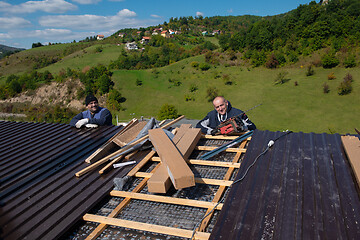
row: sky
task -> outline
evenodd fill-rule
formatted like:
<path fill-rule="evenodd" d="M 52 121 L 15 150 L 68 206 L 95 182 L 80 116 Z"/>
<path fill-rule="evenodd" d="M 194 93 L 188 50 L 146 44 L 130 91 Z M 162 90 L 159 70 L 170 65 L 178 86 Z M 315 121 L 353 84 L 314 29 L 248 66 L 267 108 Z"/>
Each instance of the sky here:
<path fill-rule="evenodd" d="M 50 43 L 64 43 L 82 40 L 88 37 L 103 34 L 106 38 L 122 28 L 135 28 L 152 26 L 168 22 L 171 17 L 198 16 L 208 17 L 215 16 L 237 16 L 246 15 L 271 16 L 287 12 L 296 8 L 301 4 L 308 4 L 311 0 L 260 0 L 256 1 L 246 0 L 182 0 L 178 1 L 170 0 L 59 0 L 35 0 L 31 1 L 9 0 L 0 0 L 0 44 L 20 48 L 30 49 L 33 43 L 41 42 L 44 46 Z"/>

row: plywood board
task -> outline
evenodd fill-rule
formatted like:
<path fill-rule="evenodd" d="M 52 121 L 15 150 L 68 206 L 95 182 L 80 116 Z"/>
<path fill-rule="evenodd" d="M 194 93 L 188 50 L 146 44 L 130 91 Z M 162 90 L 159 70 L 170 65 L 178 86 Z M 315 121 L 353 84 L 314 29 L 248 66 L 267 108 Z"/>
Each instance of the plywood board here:
<path fill-rule="evenodd" d="M 141 121 L 143 122 L 140 122 L 128 129 L 120 135 L 113 139 L 113 142 L 117 144 L 118 146 L 122 147 L 124 146 L 131 141 L 135 139 L 136 135 L 137 136 L 147 123 L 146 121 Z"/>

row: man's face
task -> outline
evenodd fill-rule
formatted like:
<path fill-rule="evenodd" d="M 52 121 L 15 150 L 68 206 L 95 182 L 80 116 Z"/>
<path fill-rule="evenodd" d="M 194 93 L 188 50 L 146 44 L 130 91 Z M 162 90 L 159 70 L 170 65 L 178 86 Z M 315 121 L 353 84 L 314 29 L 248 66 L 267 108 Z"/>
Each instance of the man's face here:
<path fill-rule="evenodd" d="M 221 98 L 218 98 L 214 100 L 213 103 L 215 109 L 219 114 L 223 115 L 225 114 L 227 110 L 228 102 L 225 100 Z"/>
<path fill-rule="evenodd" d="M 90 112 L 95 113 L 97 111 L 98 107 L 99 106 L 97 101 L 91 101 L 87 106 L 88 110 L 90 110 Z"/>

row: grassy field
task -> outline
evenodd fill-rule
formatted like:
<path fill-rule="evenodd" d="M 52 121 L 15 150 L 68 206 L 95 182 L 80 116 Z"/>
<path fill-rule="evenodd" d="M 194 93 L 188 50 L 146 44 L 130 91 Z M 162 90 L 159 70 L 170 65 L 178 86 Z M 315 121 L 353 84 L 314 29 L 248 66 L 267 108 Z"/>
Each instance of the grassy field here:
<path fill-rule="evenodd" d="M 263 104 L 247 114 L 260 130 L 282 131 L 287 129 L 298 132 L 355 133 L 354 128 L 360 128 L 360 107 L 359 103 L 360 97 L 360 68 L 349 69 L 339 68 L 330 69 L 316 68 L 314 76 L 306 76 L 306 68 L 284 68 L 273 70 L 263 68 L 227 67 L 212 67 L 207 71 L 202 71 L 191 67 L 191 62 L 196 61 L 200 62 L 204 60 L 202 56 L 197 56 L 157 70 L 148 70 L 130 71 L 120 70 L 114 72 L 113 79 L 121 93 L 127 100 L 123 104 L 125 110 L 115 114 L 122 120 L 128 120 L 134 117 L 147 117 L 156 116 L 161 106 L 166 103 L 175 105 L 179 113 L 193 119 L 201 119 L 208 111 L 212 110 L 212 104 L 206 100 L 206 89 L 211 86 L 217 88 L 220 94 L 229 99 L 232 105 L 243 110 L 248 109 L 260 103 Z M 337 87 L 348 72 L 354 77 L 352 94 L 344 96 L 337 95 Z M 275 85 L 274 81 L 280 71 L 287 72 L 287 83 Z M 224 85 L 224 74 L 234 81 L 232 85 Z M 330 93 L 323 94 L 323 86 L 325 82 L 330 86 Z M 337 78 L 333 80 L 328 80 L 327 75 L 333 72 Z M 196 84 L 198 90 L 194 92 L 189 91 L 191 84 Z M 194 97 L 195 101 L 185 101 L 185 94 Z M 181 86 L 175 86 L 169 80 L 173 81 L 181 81 Z M 137 79 L 144 83 L 140 86 L 136 86 Z"/>

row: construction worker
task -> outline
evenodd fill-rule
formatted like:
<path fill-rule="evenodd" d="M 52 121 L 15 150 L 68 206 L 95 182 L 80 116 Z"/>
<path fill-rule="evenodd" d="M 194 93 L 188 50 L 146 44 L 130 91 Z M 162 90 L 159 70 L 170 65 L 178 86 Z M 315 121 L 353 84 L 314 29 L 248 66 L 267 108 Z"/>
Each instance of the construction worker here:
<path fill-rule="evenodd" d="M 205 116 L 201 121 L 197 123 L 196 127 L 201 129 L 204 134 L 210 134 L 214 135 L 214 132 L 217 126 L 221 123 L 232 117 L 236 116 L 240 116 L 243 123 L 243 131 L 251 130 L 255 130 L 256 128 L 255 124 L 250 121 L 246 114 L 242 114 L 243 112 L 242 110 L 238 109 L 232 107 L 229 101 L 227 101 L 223 96 L 219 96 L 214 98 L 213 103 L 214 109 Z"/>
<path fill-rule="evenodd" d="M 99 106 L 97 98 L 91 94 L 87 96 L 85 100 L 85 104 L 88 110 L 82 112 L 77 115 L 70 121 L 70 125 L 75 127 L 80 128 L 85 125 L 87 127 L 91 127 L 89 128 L 105 125 L 112 125 L 112 116 L 109 110 L 105 108 Z"/>

